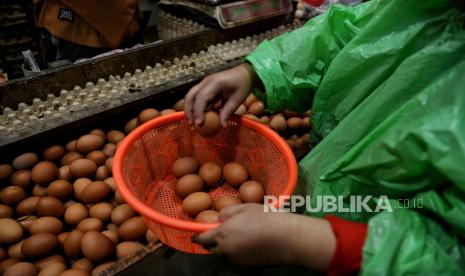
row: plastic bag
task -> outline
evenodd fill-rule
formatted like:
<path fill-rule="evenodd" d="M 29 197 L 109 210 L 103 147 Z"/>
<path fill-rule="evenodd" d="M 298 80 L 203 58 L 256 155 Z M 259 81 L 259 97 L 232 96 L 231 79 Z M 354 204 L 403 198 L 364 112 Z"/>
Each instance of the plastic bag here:
<path fill-rule="evenodd" d="M 362 275 L 388 275 L 458 273 L 465 267 L 465 248 L 459 240 L 465 238 L 465 124 L 465 35 L 463 28 L 464 13 L 451 7 L 448 0 L 379 0 L 365 3 L 352 8 L 335 5 L 324 14 L 310 21 L 301 29 L 261 44 L 247 59 L 251 63 L 264 84 L 266 94 L 257 92 L 268 108 L 275 110 L 286 108 L 300 111 L 312 107 L 312 140 L 316 147 L 299 163 L 299 179 L 311 196 L 315 207 L 318 196 L 343 196 L 345 208 L 350 206 L 350 195 L 373 196 L 369 204 L 374 204 L 380 196 L 387 196 L 392 204 L 394 212 L 332 212 L 336 215 L 347 219 L 369 223 L 368 235 L 363 253 Z M 419 203 L 403 207 L 398 200 L 407 200 Z M 308 215 L 325 215 L 321 212 Z"/>

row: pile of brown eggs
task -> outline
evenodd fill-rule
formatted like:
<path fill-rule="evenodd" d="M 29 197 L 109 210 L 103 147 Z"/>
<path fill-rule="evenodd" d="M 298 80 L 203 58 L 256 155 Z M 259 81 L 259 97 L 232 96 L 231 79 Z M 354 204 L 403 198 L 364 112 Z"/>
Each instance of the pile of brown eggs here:
<path fill-rule="evenodd" d="M 260 101 L 251 93 L 236 111 L 235 113 L 249 118 L 262 123 L 268 126 L 282 136 L 286 141 L 297 157 L 300 158 L 304 156 L 308 153 L 310 148 L 309 139 L 309 134 L 311 126 L 310 121 L 311 111 L 300 113 L 284 110 L 283 112 L 272 114 L 265 112 L 264 104 Z"/>
<path fill-rule="evenodd" d="M 184 110 L 184 100 L 180 100 L 170 109 L 159 110 L 152 108 L 145 109 L 127 123 L 122 131 L 116 130 L 105 132 L 98 128 L 77 139 L 61 145 L 53 145 L 40 153 L 29 152 L 19 155 L 9 164 L 0 164 L 0 275 L 39 275 L 43 276 L 62 275 L 96 275 L 119 259 L 129 256 L 142 249 L 145 244 L 158 239 L 146 226 L 143 220 L 122 198 L 116 190 L 112 174 L 113 156 L 119 143 L 127 134 L 143 123 L 153 118 Z M 264 187 L 247 177 L 236 183 L 228 177 L 228 164 L 222 168 L 212 162 L 209 167 L 199 166 L 190 173 L 179 177 L 176 194 L 183 199 L 186 213 L 202 222 L 213 222 L 218 220 L 218 211 L 227 206 L 247 202 L 257 202 L 246 190 L 250 189 L 263 198 L 260 192 Z M 263 104 L 250 94 L 236 112 L 267 125 L 285 138 L 298 157 L 308 152 L 308 134 L 310 127 L 309 113 L 299 114 L 287 111 L 276 114 L 265 113 Z M 216 171 L 230 185 L 239 189 L 240 198 L 226 197 L 214 201 L 210 198 L 204 208 L 188 208 L 194 195 L 221 183 L 208 181 L 208 175 Z M 188 185 L 191 190 L 182 192 L 183 182 L 192 182 L 194 178 L 198 183 L 195 189 Z M 214 109 L 218 111 L 222 104 L 215 104 Z"/>
<path fill-rule="evenodd" d="M 218 222 L 218 212 L 226 207 L 243 203 L 262 203 L 264 194 L 264 187 L 258 182 L 253 180 L 249 180 L 249 175 L 246 169 L 241 164 L 233 162 L 227 163 L 222 169 L 220 165 L 213 162 L 207 162 L 202 165 L 195 159 L 191 157 L 183 157 L 174 162 L 172 169 L 173 175 L 177 177 L 177 182 L 175 186 L 175 194 L 182 200 L 182 208 L 187 215 L 194 217 L 197 222 L 210 223 Z M 224 196 L 219 198 L 214 201 L 208 193 L 208 189 L 215 189 L 221 185 L 228 185 L 239 190 L 239 195 L 240 199 L 232 196 Z"/>
<path fill-rule="evenodd" d="M 117 260 L 133 254 L 149 242 L 157 240 L 156 236 L 147 228 L 142 218 L 124 201 L 116 190 L 112 175 L 112 161 L 117 145 L 126 135 L 122 132 L 113 130 L 106 133 L 99 128 L 64 145 L 55 145 L 48 148 L 40 155 L 30 152 L 19 155 L 9 164 L 0 164 L 0 180 L 3 186 L 0 192 L 0 274 L 8 275 L 96 275 Z"/>

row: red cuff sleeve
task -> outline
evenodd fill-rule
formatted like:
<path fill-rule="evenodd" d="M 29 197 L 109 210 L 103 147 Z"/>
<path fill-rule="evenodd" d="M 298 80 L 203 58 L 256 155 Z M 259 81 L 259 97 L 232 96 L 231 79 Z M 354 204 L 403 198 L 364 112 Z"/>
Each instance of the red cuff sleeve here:
<path fill-rule="evenodd" d="M 367 225 L 360 223 L 348 221 L 331 215 L 325 217 L 329 222 L 336 237 L 336 250 L 330 265 L 327 271 L 327 275 L 348 275 L 357 274 L 361 266 L 362 256 L 362 250 L 367 234 Z"/>

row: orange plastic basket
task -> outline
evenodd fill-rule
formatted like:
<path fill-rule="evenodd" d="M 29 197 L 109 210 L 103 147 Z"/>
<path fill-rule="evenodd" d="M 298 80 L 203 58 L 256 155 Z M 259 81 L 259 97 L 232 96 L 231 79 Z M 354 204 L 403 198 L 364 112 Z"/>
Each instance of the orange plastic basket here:
<path fill-rule="evenodd" d="M 132 131 L 119 145 L 113 163 L 113 173 L 117 188 L 127 203 L 143 216 L 147 225 L 158 237 L 164 243 L 178 250 L 190 253 L 202 254 L 209 253 L 198 245 L 191 242 L 191 235 L 219 226 L 216 224 L 197 223 L 182 211 L 182 201 L 174 194 L 174 187 L 176 180 L 171 171 L 172 164 L 179 158 L 187 156 L 196 158 L 202 164 L 208 161 L 213 161 L 222 166 L 226 163 L 234 161 L 242 164 L 246 167 L 252 179 L 256 180 L 263 184 L 267 195 L 290 195 L 294 190 L 297 180 L 297 163 L 291 150 L 283 139 L 273 131 L 260 123 L 244 117 L 234 116 L 229 120 L 228 125 L 224 128 L 213 138 L 205 138 L 190 129 L 183 112 L 178 112 L 153 119 Z M 238 191 L 227 185 L 223 185 L 208 192 L 212 198 L 216 199 L 224 195 L 232 195 L 238 197 Z"/>

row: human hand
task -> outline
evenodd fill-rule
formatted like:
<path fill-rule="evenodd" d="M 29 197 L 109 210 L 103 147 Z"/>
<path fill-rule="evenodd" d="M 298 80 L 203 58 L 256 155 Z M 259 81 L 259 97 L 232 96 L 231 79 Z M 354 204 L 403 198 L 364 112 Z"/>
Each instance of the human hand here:
<path fill-rule="evenodd" d="M 253 82 L 258 78 L 249 63 L 245 63 L 231 69 L 221 72 L 213 74 L 204 78 L 201 82 L 190 89 L 185 98 L 185 106 L 184 108 L 186 116 L 190 124 L 202 125 L 204 119 L 204 115 L 209 104 L 216 98 L 221 97 L 226 101 L 220 114 L 220 121 L 224 127 L 228 118 L 236 111 L 239 106 L 245 99 L 251 90 Z"/>
<path fill-rule="evenodd" d="M 197 235 L 193 237 L 193 241 L 200 244 L 209 249 L 211 253 L 225 255 L 234 262 L 245 266 L 258 265 L 273 265 L 284 264 L 304 266 L 317 271 L 325 271 L 329 265 L 335 250 L 336 241 L 330 225 L 326 220 L 313 218 L 289 213 L 275 213 L 265 212 L 262 204 L 242 204 L 223 209 L 220 213 L 220 221 L 224 222 L 218 227 Z"/>

